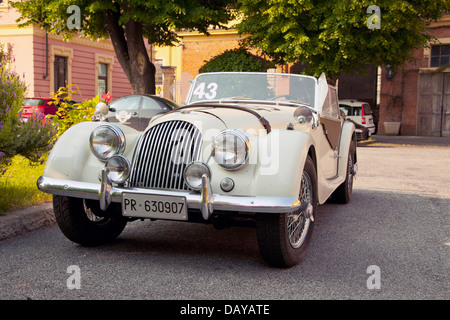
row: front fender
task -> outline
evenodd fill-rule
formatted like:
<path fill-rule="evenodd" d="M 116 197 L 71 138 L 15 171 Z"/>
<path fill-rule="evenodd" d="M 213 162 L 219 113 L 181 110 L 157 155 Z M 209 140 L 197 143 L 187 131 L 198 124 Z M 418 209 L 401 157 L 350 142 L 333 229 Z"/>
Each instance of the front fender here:
<path fill-rule="evenodd" d="M 338 169 L 338 175 L 344 179 L 346 175 L 347 171 L 347 157 L 350 151 L 354 152 L 354 162 L 356 163 L 357 159 L 356 158 L 356 149 L 357 143 L 355 134 L 355 127 L 353 123 L 349 121 L 345 121 L 342 128 L 340 142 L 339 151 L 340 159 Z M 354 145 L 354 150 L 350 150 L 353 141 Z"/>
<path fill-rule="evenodd" d="M 96 158 L 90 150 L 89 139 L 91 132 L 97 127 L 108 123 L 103 122 L 82 122 L 71 127 L 59 138 L 49 155 L 44 171 L 43 176 L 50 178 L 97 183 L 99 183 L 99 174 L 105 163 Z M 140 134 L 138 131 L 126 126 L 118 125 L 125 135 L 126 139 L 126 147 L 123 155 L 131 162 L 135 145 Z"/>
<path fill-rule="evenodd" d="M 309 148 L 313 143 L 313 139 L 309 133 L 301 131 L 277 130 L 273 130 L 270 134 L 253 135 L 249 132 L 246 133 L 250 140 L 251 146 L 250 156 L 246 165 L 241 169 L 234 171 L 222 169 L 210 156 L 208 164 L 212 172 L 212 179 L 211 184 L 214 194 L 221 194 L 233 196 L 256 196 L 279 197 L 298 197 L 302 172 Z M 220 187 L 220 181 L 227 177 L 233 179 L 235 185 L 232 191 L 227 193 L 223 192 Z"/>
<path fill-rule="evenodd" d="M 252 188 L 254 194 L 263 194 L 269 196 L 273 196 L 298 197 L 302 173 L 308 152 L 310 148 L 314 143 L 312 136 L 308 132 L 289 130 L 274 130 L 268 135 L 260 137 L 259 159 L 260 159 L 257 169 L 255 171 L 254 181 Z"/>

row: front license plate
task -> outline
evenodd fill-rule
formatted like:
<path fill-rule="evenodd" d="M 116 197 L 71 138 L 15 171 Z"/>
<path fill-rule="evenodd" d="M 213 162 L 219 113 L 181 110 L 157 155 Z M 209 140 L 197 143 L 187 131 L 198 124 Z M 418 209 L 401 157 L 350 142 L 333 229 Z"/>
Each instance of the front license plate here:
<path fill-rule="evenodd" d="M 169 196 L 161 195 L 155 195 L 128 193 L 122 193 L 122 211 L 124 216 L 132 217 L 149 218 L 173 220 L 187 220 L 188 218 L 186 200 L 184 197 Z"/>

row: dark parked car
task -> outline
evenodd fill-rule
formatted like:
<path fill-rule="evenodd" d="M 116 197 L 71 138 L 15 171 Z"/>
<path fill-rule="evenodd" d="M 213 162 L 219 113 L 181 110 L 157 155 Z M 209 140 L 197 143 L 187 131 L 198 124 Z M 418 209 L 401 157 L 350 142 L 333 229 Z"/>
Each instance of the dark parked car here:
<path fill-rule="evenodd" d="M 371 132 L 369 128 L 353 120 L 348 116 L 347 115 L 346 110 L 341 107 L 340 108 L 340 113 L 341 117 L 353 123 L 355 127 L 355 133 L 357 141 L 362 141 L 367 140 L 371 137 Z"/>
<path fill-rule="evenodd" d="M 162 97 L 151 95 L 127 95 L 116 100 L 109 105 L 110 109 L 107 118 L 109 122 L 125 124 L 137 130 L 142 131 L 148 126 L 150 119 L 156 115 L 165 113 L 179 107 L 176 103 L 168 99 Z"/>
<path fill-rule="evenodd" d="M 355 130 L 357 141 L 362 141 L 367 140 L 370 138 L 371 134 L 370 130 L 366 127 L 351 120 L 348 120 L 354 122 L 355 126 Z"/>

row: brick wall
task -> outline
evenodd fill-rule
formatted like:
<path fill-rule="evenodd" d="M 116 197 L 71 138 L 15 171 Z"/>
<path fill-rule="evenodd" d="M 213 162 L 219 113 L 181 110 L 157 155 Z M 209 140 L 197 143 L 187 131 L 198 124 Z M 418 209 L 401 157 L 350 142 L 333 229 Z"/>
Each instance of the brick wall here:
<path fill-rule="evenodd" d="M 182 70 L 187 72 L 193 76 L 195 76 L 199 73 L 199 69 L 209 60 L 213 57 L 222 53 L 226 50 L 233 49 L 239 46 L 238 40 L 234 37 L 230 38 L 223 38 L 221 39 L 216 37 L 212 38 L 205 37 L 201 40 L 194 40 L 192 41 L 188 40 L 184 42 L 184 46 L 182 58 Z"/>
<path fill-rule="evenodd" d="M 413 56 L 417 61 L 414 63 L 407 63 L 402 67 L 397 69 L 394 78 L 390 81 L 385 78 L 386 68 L 382 69 L 380 101 L 380 117 L 378 127 L 378 133 L 385 134 L 383 122 L 401 121 L 400 135 L 417 135 L 417 108 L 418 92 L 418 87 L 420 68 L 429 68 L 429 58 L 424 56 L 425 48 L 420 48 L 414 51 Z M 440 26 L 431 30 L 432 34 L 438 38 L 450 38 L 450 26 Z"/>

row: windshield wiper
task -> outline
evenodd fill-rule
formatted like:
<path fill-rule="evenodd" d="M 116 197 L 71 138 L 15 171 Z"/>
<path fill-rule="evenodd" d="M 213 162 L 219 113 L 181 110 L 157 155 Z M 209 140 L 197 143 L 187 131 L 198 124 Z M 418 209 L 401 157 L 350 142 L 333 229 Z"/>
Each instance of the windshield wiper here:
<path fill-rule="evenodd" d="M 290 100 L 286 100 L 284 101 L 298 104 L 301 104 L 306 106 L 311 107 L 310 104 L 300 101 Z M 283 101 L 279 101 L 282 102 L 283 102 Z"/>
<path fill-rule="evenodd" d="M 301 101 L 289 100 L 283 100 L 281 101 L 277 101 L 276 105 L 278 106 L 281 103 L 295 104 L 299 104 L 304 106 L 311 110 L 312 112 L 317 113 L 317 111 L 309 104 Z"/>
<path fill-rule="evenodd" d="M 232 100 L 253 100 L 252 98 L 244 97 L 225 97 L 227 98 L 223 98 L 219 100 L 219 103 L 222 103 L 223 101 Z"/>

